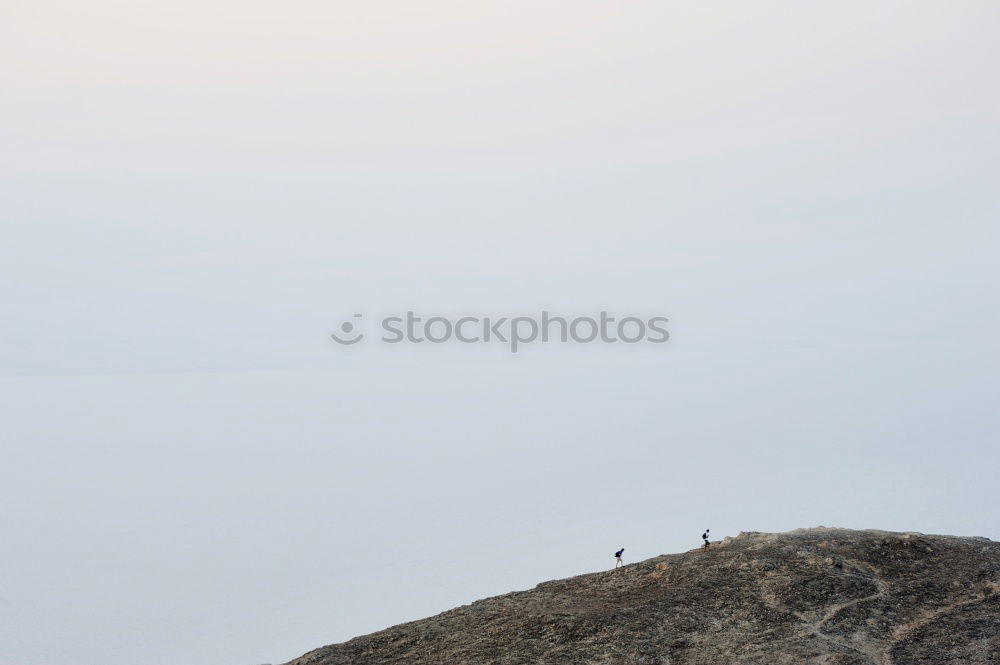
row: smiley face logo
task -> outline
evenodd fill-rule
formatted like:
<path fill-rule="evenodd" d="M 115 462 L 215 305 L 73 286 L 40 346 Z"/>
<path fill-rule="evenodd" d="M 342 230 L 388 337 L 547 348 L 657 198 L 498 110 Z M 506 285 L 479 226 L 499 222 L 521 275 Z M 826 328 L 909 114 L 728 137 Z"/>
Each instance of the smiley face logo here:
<path fill-rule="evenodd" d="M 346 321 L 340 325 L 340 331 L 344 334 L 346 338 L 343 338 L 336 333 L 331 333 L 330 337 L 339 344 L 344 345 L 353 345 L 360 341 L 364 338 L 364 334 L 359 332 L 353 337 L 349 337 L 354 331 L 354 324 L 350 321 Z M 358 313 L 354 314 L 354 318 L 361 318 L 363 314 Z"/>

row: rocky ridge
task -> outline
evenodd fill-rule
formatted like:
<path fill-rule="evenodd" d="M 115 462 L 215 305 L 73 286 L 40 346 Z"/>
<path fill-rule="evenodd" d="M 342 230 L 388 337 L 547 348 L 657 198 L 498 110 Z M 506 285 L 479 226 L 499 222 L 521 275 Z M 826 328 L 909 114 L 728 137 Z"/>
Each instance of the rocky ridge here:
<path fill-rule="evenodd" d="M 1000 665 L 1000 543 L 984 539 L 867 530 L 859 531 L 818 527 L 776 534 L 750 532 L 712 544 L 711 549 L 665 555 L 611 570 L 542 583 L 532 589 L 489 598 L 427 618 L 312 651 L 287 665 L 445 664 L 450 665 L 582 664 L 715 665 L 725 664 L 768 665 Z"/>

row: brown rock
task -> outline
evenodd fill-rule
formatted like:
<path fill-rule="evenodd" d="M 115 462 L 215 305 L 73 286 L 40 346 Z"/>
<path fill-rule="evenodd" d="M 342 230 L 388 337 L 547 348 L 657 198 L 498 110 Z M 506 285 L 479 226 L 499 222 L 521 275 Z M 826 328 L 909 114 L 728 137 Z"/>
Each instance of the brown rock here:
<path fill-rule="evenodd" d="M 547 582 L 529 590 L 486 599 L 432 617 L 312 651 L 288 665 L 440 664 L 445 665 L 587 664 L 726 665 L 830 664 L 853 665 L 1000 665 L 1000 544 L 986 539 L 820 528 L 778 534 L 743 533 L 703 551 L 662 556 L 614 570 Z"/>

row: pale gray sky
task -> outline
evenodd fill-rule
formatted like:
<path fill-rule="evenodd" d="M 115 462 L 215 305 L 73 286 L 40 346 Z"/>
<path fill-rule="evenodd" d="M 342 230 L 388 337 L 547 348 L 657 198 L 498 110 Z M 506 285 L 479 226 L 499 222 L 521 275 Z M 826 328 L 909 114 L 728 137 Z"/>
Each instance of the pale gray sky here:
<path fill-rule="evenodd" d="M 0 8 L 0 212 L 0 447 L 0 665 L 246 665 L 287 660 L 311 648 L 548 579 L 609 567 L 619 546 L 631 560 L 697 546 L 704 527 L 719 535 L 825 524 L 1000 537 L 998 502 L 998 203 L 1000 11 L 993 2 L 641 2 L 371 2 L 13 1 Z M 492 346 L 334 346 L 327 335 L 352 314 L 532 315 L 545 308 L 564 314 L 667 314 L 673 338 L 666 346 L 532 346 L 515 356 Z"/>

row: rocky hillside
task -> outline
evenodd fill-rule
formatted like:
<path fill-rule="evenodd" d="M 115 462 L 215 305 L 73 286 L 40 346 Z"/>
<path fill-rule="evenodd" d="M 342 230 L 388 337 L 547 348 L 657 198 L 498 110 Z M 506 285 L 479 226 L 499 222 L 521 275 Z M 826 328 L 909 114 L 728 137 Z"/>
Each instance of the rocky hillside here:
<path fill-rule="evenodd" d="M 1000 665 L 1000 544 L 986 539 L 817 528 L 779 534 L 747 533 L 713 544 L 709 550 L 666 555 L 620 568 L 541 584 L 533 589 L 482 600 L 432 617 L 312 651 L 288 665 L 447 664 L 589 664 L 724 665 L 733 664 L 948 665 Z"/>

